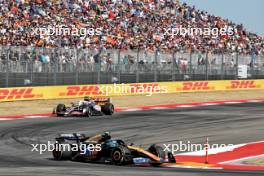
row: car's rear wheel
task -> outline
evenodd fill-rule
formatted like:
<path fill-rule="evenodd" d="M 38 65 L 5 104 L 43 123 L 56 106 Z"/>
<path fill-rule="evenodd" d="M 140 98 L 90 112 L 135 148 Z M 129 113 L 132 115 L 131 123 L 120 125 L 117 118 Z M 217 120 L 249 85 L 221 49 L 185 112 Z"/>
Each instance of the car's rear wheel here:
<path fill-rule="evenodd" d="M 58 104 L 56 108 L 56 112 L 57 116 L 63 116 L 66 110 L 66 106 L 63 104 Z"/>
<path fill-rule="evenodd" d="M 106 104 L 102 106 L 102 112 L 106 115 L 110 115 L 114 114 L 114 105 L 111 103 L 106 103 Z"/>

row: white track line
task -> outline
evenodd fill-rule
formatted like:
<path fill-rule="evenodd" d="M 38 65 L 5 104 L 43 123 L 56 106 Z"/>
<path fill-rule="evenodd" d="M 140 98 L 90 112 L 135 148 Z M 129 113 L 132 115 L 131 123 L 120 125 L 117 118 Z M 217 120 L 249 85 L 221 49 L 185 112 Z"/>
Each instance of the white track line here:
<path fill-rule="evenodd" d="M 208 169 L 217 170 L 224 169 L 220 167 L 213 167 L 199 166 L 194 166 L 180 165 L 172 165 L 170 166 L 164 166 L 162 167 L 169 168 L 187 168 L 191 169 L 189 168 L 198 169 Z"/>
<path fill-rule="evenodd" d="M 194 105 L 178 105 L 177 107 L 176 105 L 176 109 L 178 107 L 182 108 L 195 107 L 197 106 Z"/>
<path fill-rule="evenodd" d="M 204 106 L 209 106 L 220 105 L 220 103 L 204 103 L 200 105 Z"/>
<path fill-rule="evenodd" d="M 122 111 L 124 112 L 128 112 L 139 111 L 143 109 L 141 108 L 132 108 L 130 109 L 126 109 Z"/>
<path fill-rule="evenodd" d="M 169 107 L 152 107 L 154 108 L 150 108 L 156 110 L 169 109 Z"/>
<path fill-rule="evenodd" d="M 254 103 L 257 102 L 255 103 L 259 102 L 263 102 L 263 100 L 249 100 L 246 102 L 250 102 Z"/>
<path fill-rule="evenodd" d="M 245 102 L 239 102 L 233 101 L 235 102 L 224 102 L 224 104 L 238 104 L 247 103 Z"/>
<path fill-rule="evenodd" d="M 47 118 L 49 116 L 24 116 L 24 118 L 32 118 L 30 119 L 37 118 Z"/>
<path fill-rule="evenodd" d="M 0 118 L 0 120 L 4 121 L 5 120 L 16 120 L 13 118 Z"/>

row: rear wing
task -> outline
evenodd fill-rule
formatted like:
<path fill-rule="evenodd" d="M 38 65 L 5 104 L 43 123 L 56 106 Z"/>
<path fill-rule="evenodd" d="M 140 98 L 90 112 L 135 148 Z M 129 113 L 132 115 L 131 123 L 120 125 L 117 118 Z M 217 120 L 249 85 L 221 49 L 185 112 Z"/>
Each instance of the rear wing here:
<path fill-rule="evenodd" d="M 111 103 L 111 101 L 112 103 L 111 98 L 103 98 L 99 97 L 101 98 L 92 98 L 92 100 L 98 104 L 100 104 Z"/>
<path fill-rule="evenodd" d="M 59 136 L 55 138 L 57 142 L 58 141 L 62 141 L 66 140 L 71 141 L 79 141 L 81 137 L 82 138 L 85 136 L 82 134 L 73 133 L 71 134 L 59 134 Z"/>
<path fill-rule="evenodd" d="M 65 141 L 65 140 L 69 142 L 69 141 L 78 142 L 76 143 L 87 141 L 85 140 L 89 140 L 89 142 L 95 142 L 99 140 L 100 138 L 101 140 L 101 135 L 96 135 L 91 137 L 89 136 L 84 135 L 86 134 L 73 133 L 71 134 L 59 134 L 59 136 L 55 138 L 56 141 L 61 142 Z"/>

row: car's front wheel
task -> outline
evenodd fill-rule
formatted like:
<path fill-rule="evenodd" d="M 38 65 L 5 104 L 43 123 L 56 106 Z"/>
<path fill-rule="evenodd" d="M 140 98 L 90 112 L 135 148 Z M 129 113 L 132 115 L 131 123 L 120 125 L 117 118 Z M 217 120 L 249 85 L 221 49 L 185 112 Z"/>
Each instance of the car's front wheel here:
<path fill-rule="evenodd" d="M 154 144 L 150 146 L 148 150 L 148 151 L 158 157 L 162 160 L 165 160 L 165 153 L 162 147 L 155 144 Z M 156 162 L 158 163 L 153 162 L 155 163 L 150 163 L 154 166 L 158 166 L 162 163 L 160 162 Z"/>
<path fill-rule="evenodd" d="M 63 116 L 66 110 L 66 106 L 63 104 L 58 104 L 56 108 L 56 115 L 59 116 Z"/>
<path fill-rule="evenodd" d="M 73 152 L 72 152 L 70 144 L 62 143 L 63 144 L 59 143 L 57 143 L 56 142 L 55 147 L 52 152 L 53 156 L 54 159 L 57 160 L 70 160 L 72 158 Z"/>
<path fill-rule="evenodd" d="M 92 111 L 91 107 L 87 107 L 84 109 L 84 113 L 85 117 L 91 117 L 92 115 Z"/>

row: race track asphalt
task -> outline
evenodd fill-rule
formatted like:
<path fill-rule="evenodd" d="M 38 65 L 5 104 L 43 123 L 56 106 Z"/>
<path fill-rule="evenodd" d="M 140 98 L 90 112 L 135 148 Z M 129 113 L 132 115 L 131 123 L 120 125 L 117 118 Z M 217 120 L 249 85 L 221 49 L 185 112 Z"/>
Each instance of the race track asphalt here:
<path fill-rule="evenodd" d="M 109 131 L 114 138 L 119 138 L 129 143 L 132 142 L 137 145 L 142 145 L 142 147 L 146 147 L 154 143 L 161 144 L 165 143 L 168 144 L 178 143 L 180 140 L 195 143 L 203 143 L 208 135 L 210 143 L 221 144 L 237 144 L 249 142 L 260 141 L 264 139 L 264 103 L 247 103 L 243 104 L 235 104 L 174 109 L 127 112 L 117 113 L 110 117 L 72 118 L 41 118 L 17 120 L 0 121 L 0 175 L 59 175 L 113 176 L 216 176 L 243 176 L 258 175 L 263 176 L 264 172 L 260 172 L 218 171 L 211 171 L 196 169 L 162 168 L 140 167 L 117 166 L 66 161 L 54 161 L 50 152 L 46 152 L 41 155 L 37 152 L 31 152 L 32 147 L 31 144 L 46 144 L 48 140 L 54 142 L 54 138 L 60 133 L 71 133 L 76 132 L 91 135 L 104 132 Z"/>

